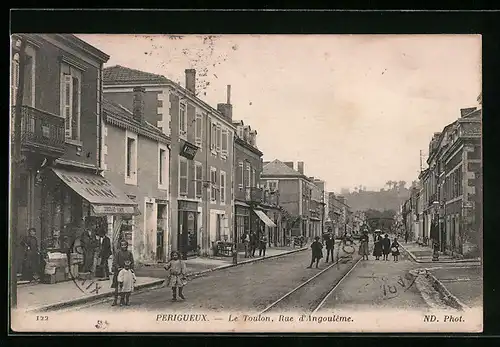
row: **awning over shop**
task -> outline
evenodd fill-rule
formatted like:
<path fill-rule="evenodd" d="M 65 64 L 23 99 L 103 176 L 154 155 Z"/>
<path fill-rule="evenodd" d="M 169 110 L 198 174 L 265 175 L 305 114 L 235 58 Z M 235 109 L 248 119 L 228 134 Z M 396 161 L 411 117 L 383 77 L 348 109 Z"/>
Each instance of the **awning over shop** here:
<path fill-rule="evenodd" d="M 235 200 L 235 205 L 245 207 L 250 207 L 249 205 L 244 202 L 239 201 Z"/>
<path fill-rule="evenodd" d="M 254 211 L 261 220 L 269 227 L 276 227 L 276 224 L 263 212 L 259 210 L 254 210 Z"/>
<path fill-rule="evenodd" d="M 320 219 L 316 217 L 310 217 L 310 220 L 315 221 L 320 221 Z"/>
<path fill-rule="evenodd" d="M 90 173 L 73 171 L 57 168 L 52 168 L 52 170 L 63 182 L 84 199 L 89 202 L 92 208 L 93 215 L 97 216 L 114 215 L 135 215 L 140 214 L 136 203 L 128 198 L 126 194 L 114 186 L 106 179 L 99 175 Z"/>

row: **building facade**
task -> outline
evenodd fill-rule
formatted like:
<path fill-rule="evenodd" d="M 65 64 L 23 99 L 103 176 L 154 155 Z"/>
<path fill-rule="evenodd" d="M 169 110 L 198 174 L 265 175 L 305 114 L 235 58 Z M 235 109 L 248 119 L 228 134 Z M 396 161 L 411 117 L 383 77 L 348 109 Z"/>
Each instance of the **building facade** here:
<path fill-rule="evenodd" d="M 25 159 L 20 174 L 20 185 L 18 213 L 18 234 L 21 238 L 29 227 L 35 227 L 42 252 L 50 259 L 64 256 L 69 253 L 77 258 L 75 248 L 85 227 L 96 233 L 107 230 L 107 215 L 133 215 L 137 213 L 136 204 L 121 191 L 102 176 L 101 148 L 102 110 L 102 90 L 101 86 L 102 66 L 108 60 L 109 56 L 74 36 L 53 34 L 43 35 L 13 35 L 11 98 L 14 113 L 21 118 L 21 127 L 11 133 L 21 132 L 21 150 Z M 50 265 L 50 260 L 45 270 L 47 275 L 64 274 L 66 270 Z M 82 263 L 75 260 L 85 272 L 94 270 L 83 267 Z M 24 83 L 24 88 L 20 88 L 20 83 Z"/>
<path fill-rule="evenodd" d="M 216 110 L 196 96 L 196 71 L 190 68 L 185 71 L 186 82 L 184 88 L 163 76 L 119 66 L 115 66 L 104 69 L 104 92 L 107 98 L 131 110 L 132 104 L 133 87 L 144 87 L 145 113 L 147 121 L 160 129 L 163 133 L 171 138 L 170 159 L 170 191 L 171 229 L 168 253 L 172 250 L 179 250 L 184 256 L 213 254 L 218 241 L 234 239 L 231 231 L 234 210 L 232 197 L 234 150 L 233 142 L 235 129 L 232 123 L 232 106 L 230 102 L 230 89 L 228 85 L 227 102 L 218 104 Z"/>
<path fill-rule="evenodd" d="M 108 216 L 108 223 L 109 233 L 112 237 L 113 245 L 117 245 L 120 238 L 129 241 L 129 249 L 133 252 L 135 260 L 141 263 L 150 263 L 160 261 L 166 261 L 171 229 L 170 225 L 169 186 L 170 138 L 144 119 L 144 99 L 145 89 L 136 86 L 133 97 L 133 111 L 103 98 L 103 118 L 104 122 L 102 159 L 104 176 L 117 187 L 127 194 L 129 198 L 138 203 L 139 216 Z"/>

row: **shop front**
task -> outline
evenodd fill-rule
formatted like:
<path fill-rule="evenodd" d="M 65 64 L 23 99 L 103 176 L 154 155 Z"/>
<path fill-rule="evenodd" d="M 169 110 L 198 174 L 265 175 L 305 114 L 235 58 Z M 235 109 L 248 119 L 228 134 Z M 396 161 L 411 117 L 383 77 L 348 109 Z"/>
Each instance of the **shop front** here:
<path fill-rule="evenodd" d="M 276 224 L 263 212 L 265 211 L 258 210 L 254 210 L 254 212 L 258 218 L 259 222 L 264 226 L 264 228 L 260 228 L 257 230 L 264 230 L 265 234 L 268 238 L 272 237 L 273 233 L 273 232 L 276 228 Z M 258 235 L 257 233 L 257 237 L 260 239 L 261 236 L 260 231 Z"/>
<path fill-rule="evenodd" d="M 108 232 L 108 216 L 135 216 L 138 212 L 137 205 L 107 180 L 94 172 L 75 171 L 78 169 L 56 168 L 48 168 L 44 174 L 43 181 L 41 185 L 41 205 L 40 222 L 41 228 L 41 249 L 45 259 L 44 280 L 52 283 L 70 279 L 84 273 L 92 275 L 95 271 L 98 260 L 100 241 L 99 236 Z"/>
<path fill-rule="evenodd" d="M 244 249 L 243 241 L 242 243 L 244 234 L 250 232 L 250 206 L 243 202 L 239 201 L 235 201 L 235 222 L 234 220 L 236 235 L 236 241 L 238 245 L 238 250 L 240 251 Z"/>
<path fill-rule="evenodd" d="M 187 259 L 188 256 L 193 256 L 198 255 L 200 248 L 198 244 L 198 201 L 178 200 L 178 248 L 182 255 L 183 259 Z"/>

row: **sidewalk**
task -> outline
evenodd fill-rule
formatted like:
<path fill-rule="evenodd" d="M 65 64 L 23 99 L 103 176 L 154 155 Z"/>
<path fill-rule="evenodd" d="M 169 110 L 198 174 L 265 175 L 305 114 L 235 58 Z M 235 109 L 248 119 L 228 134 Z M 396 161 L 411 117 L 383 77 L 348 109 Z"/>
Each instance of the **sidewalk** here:
<path fill-rule="evenodd" d="M 70 306 L 78 305 L 89 302 L 112 296 L 114 291 L 111 287 L 111 280 L 99 281 L 95 281 L 87 280 L 84 284 L 83 280 L 77 280 L 73 281 L 67 281 L 54 284 L 32 284 L 18 285 L 17 292 L 18 309 L 30 312 L 45 311 L 59 309 Z M 225 258 L 220 257 L 214 258 L 205 258 L 197 257 L 186 260 L 186 263 L 189 277 L 197 277 L 215 271 L 231 267 L 255 262 L 301 251 L 308 249 L 306 246 L 302 248 L 272 248 L 266 249 L 266 257 L 244 258 L 244 252 L 238 254 L 238 265 L 233 265 L 231 257 Z M 139 291 L 163 286 L 166 274 L 163 268 L 164 264 L 155 264 L 148 266 L 138 266 L 135 271 L 137 278 L 137 282 L 135 291 Z M 99 291 L 95 291 L 96 283 L 99 287 Z"/>
<path fill-rule="evenodd" d="M 428 246 L 420 246 L 415 242 L 403 243 L 405 242 L 400 242 L 401 247 L 409 256 L 414 262 L 421 263 L 475 263 L 480 264 L 480 259 L 477 258 L 473 259 L 459 259 L 439 252 L 439 261 L 432 261 L 433 255 L 433 249 Z"/>

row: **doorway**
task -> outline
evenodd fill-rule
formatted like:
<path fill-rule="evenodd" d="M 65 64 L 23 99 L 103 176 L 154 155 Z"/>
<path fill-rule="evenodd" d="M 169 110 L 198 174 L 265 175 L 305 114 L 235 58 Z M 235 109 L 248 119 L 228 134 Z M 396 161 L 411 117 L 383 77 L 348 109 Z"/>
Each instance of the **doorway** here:
<path fill-rule="evenodd" d="M 168 251 L 166 247 L 168 240 L 168 212 L 167 205 L 158 203 L 157 208 L 157 221 L 156 254 L 156 261 L 162 262 L 166 260 L 166 254 Z"/>
<path fill-rule="evenodd" d="M 197 255 L 198 251 L 197 219 L 197 212 L 191 211 L 180 211 L 178 216 L 179 220 L 179 249 L 184 260 L 189 256 L 193 256 Z"/>

